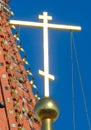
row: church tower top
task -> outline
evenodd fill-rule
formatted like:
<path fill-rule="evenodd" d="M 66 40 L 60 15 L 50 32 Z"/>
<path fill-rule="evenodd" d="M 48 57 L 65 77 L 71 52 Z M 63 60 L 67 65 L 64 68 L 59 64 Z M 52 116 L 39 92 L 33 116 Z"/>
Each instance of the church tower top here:
<path fill-rule="evenodd" d="M 0 0 L 0 12 L 3 12 L 3 14 L 7 20 L 9 19 L 11 12 L 9 7 L 8 4 L 10 1 L 11 0 Z"/>
<path fill-rule="evenodd" d="M 2 1 L 6 3 L 9 3 L 11 1 L 9 0 L 0 0 L 1 3 Z"/>

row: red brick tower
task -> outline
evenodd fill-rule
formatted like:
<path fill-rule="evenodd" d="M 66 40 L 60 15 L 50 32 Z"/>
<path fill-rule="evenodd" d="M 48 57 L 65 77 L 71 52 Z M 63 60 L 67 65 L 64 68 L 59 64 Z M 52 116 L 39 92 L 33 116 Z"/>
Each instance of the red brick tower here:
<path fill-rule="evenodd" d="M 19 53 L 19 45 L 18 48 L 15 42 L 16 39 L 15 38 L 11 31 L 11 29 L 8 20 L 10 15 L 10 11 L 8 7 L 8 4 L 10 0 L 0 0 L 0 130 L 40 130 L 40 124 L 36 119 L 34 116 L 34 108 L 36 100 L 34 95 L 32 92 L 32 83 L 31 85 L 28 79 L 28 74 L 24 67 L 24 59 L 23 61 Z"/>

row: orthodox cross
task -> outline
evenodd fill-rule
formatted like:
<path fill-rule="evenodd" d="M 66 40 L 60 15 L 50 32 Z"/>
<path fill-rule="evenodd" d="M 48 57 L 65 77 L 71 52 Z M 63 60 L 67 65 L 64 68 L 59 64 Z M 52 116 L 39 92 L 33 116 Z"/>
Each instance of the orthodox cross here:
<path fill-rule="evenodd" d="M 39 74 L 42 76 L 44 76 L 44 95 L 45 97 L 49 97 L 49 80 L 54 80 L 54 76 L 50 74 L 49 73 L 49 60 L 48 45 L 48 30 L 49 28 L 52 29 L 64 30 L 73 31 L 80 31 L 81 29 L 81 27 L 79 26 L 61 25 L 59 24 L 51 24 L 47 22 L 50 20 L 52 20 L 52 16 L 48 16 L 48 13 L 47 12 L 43 12 L 43 15 L 39 15 L 39 19 L 44 21 L 40 23 L 41 22 L 34 22 L 22 21 L 14 20 L 10 20 L 10 24 L 12 25 L 19 26 L 23 26 L 34 27 L 43 28 L 43 43 L 44 59 L 44 71 L 39 70 Z"/>

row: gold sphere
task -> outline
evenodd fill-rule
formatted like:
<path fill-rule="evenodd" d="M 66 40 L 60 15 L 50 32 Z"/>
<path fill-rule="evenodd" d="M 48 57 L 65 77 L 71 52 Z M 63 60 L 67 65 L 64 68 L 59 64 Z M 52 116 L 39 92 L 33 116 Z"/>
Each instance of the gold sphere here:
<path fill-rule="evenodd" d="M 43 121 L 44 119 L 48 119 L 48 118 L 52 120 L 53 121 L 54 121 L 58 118 L 59 114 L 59 108 L 57 104 L 52 98 L 48 97 L 45 97 L 41 99 L 36 103 L 34 111 L 35 111 L 35 115 L 36 117 L 39 121 Z"/>

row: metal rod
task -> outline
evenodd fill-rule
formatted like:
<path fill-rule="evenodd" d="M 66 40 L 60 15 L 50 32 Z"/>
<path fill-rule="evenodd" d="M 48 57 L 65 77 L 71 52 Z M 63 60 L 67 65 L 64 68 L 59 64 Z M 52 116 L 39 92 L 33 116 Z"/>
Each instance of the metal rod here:
<path fill-rule="evenodd" d="M 53 125 L 53 123 L 51 119 L 44 119 L 42 123 L 42 126 L 41 130 L 54 130 Z"/>

